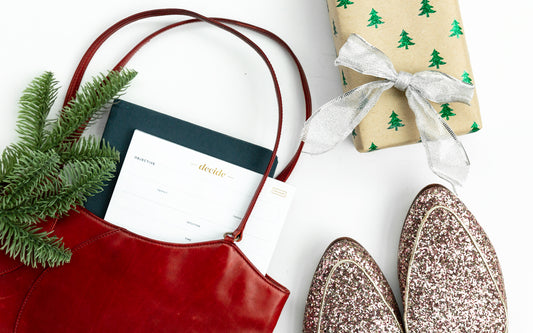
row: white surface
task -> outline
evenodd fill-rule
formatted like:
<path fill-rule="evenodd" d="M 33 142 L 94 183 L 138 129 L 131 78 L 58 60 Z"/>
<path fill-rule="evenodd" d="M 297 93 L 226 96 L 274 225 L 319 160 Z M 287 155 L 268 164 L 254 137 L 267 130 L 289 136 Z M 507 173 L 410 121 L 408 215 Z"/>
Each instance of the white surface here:
<path fill-rule="evenodd" d="M 530 58 L 533 2 L 524 0 L 510 2 L 470 0 L 461 2 L 463 21 L 481 106 L 484 128 L 478 134 L 461 137 L 472 162 L 470 180 L 460 194 L 490 237 L 498 253 L 504 273 L 509 305 L 511 333 L 529 331 L 532 293 L 531 243 L 532 219 L 530 211 L 533 182 L 531 159 L 532 124 L 530 79 L 533 75 Z M 399 297 L 396 263 L 398 240 L 403 220 L 414 196 L 427 184 L 440 181 L 427 168 L 422 145 L 415 145 L 360 155 L 347 139 L 332 152 L 319 156 L 303 156 L 290 181 L 298 190 L 269 271 L 272 276 L 292 291 L 275 332 L 299 332 L 308 288 L 317 263 L 327 245 L 338 236 L 350 236 L 364 245 L 377 261 Z M 206 15 L 226 17 L 247 21 L 276 32 L 291 45 L 305 68 L 311 88 L 314 108 L 341 93 L 337 69 L 333 67 L 334 51 L 324 0 L 286 0 L 252 1 L 248 0 L 128 1 L 99 0 L 98 1 L 10 1 L 3 4 L 0 14 L 2 49 L 0 53 L 1 95 L 0 147 L 15 139 L 14 128 L 18 99 L 22 90 L 32 78 L 45 70 L 52 70 L 65 88 L 79 59 L 91 41 L 109 25 L 132 13 L 150 8 L 180 7 L 198 11 Z M 274 93 L 266 69 L 257 55 L 241 42 L 223 32 L 203 25 L 178 28 L 155 40 L 136 56 L 129 67 L 138 70 L 139 74 L 124 99 L 266 146 L 273 142 L 275 123 Z M 271 56 L 282 84 L 286 109 L 284 141 L 280 157 L 282 166 L 294 148 L 303 116 L 303 105 L 294 70 L 287 56 L 270 42 L 252 35 Z M 111 67 L 136 40 L 173 19 L 166 18 L 133 25 L 111 39 L 90 68 L 90 75 Z"/>
<path fill-rule="evenodd" d="M 220 240 L 225 233 L 235 230 L 239 226 L 260 181 L 263 175 L 227 162 L 140 131 L 136 130 L 133 135 L 105 215 L 105 220 L 143 236 L 162 241 L 176 243 L 187 243 Z M 246 237 L 236 244 L 261 273 L 266 275 L 295 192 L 294 186 L 268 177 L 246 226 Z"/>

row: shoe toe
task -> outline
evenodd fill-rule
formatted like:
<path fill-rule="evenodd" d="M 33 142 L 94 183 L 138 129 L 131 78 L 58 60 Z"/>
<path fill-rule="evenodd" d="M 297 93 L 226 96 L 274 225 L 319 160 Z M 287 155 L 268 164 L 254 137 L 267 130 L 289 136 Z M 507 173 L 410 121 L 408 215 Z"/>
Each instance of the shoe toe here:
<path fill-rule="evenodd" d="M 363 247 L 355 241 L 348 238 L 342 238 L 333 242 L 325 252 L 316 270 L 309 293 L 304 318 L 304 332 L 389 332 L 399 333 L 403 331 L 399 322 L 399 310 L 391 290 L 378 266 Z"/>
<path fill-rule="evenodd" d="M 507 318 L 506 299 L 500 266 L 495 251 L 486 234 L 470 212 L 460 200 L 447 189 L 439 185 L 433 185 L 423 190 L 415 200 L 407 216 L 400 240 L 398 271 L 404 304 L 404 324 L 407 332 L 507 332 Z"/>

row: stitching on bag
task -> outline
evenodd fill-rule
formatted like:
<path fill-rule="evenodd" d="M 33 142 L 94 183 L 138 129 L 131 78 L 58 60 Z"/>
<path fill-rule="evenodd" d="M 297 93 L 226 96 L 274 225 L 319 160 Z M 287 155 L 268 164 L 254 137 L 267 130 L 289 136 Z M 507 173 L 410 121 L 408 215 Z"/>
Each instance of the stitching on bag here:
<path fill-rule="evenodd" d="M 284 293 L 287 293 L 287 288 L 280 286 L 276 281 L 271 281 L 263 274 L 259 271 L 233 242 L 227 241 L 223 239 L 219 240 L 205 242 L 193 244 L 169 244 L 161 243 L 157 241 L 148 239 L 141 236 L 135 234 L 125 229 L 120 228 L 120 230 L 127 234 L 129 236 L 136 239 L 147 242 L 158 247 L 175 249 L 184 248 L 207 248 L 219 246 L 220 244 L 224 244 L 228 245 L 238 252 L 237 253 L 246 263 L 263 281 L 279 290 Z"/>
<path fill-rule="evenodd" d="M 72 248 L 72 252 L 74 253 L 95 242 L 110 235 L 121 232 L 132 238 L 149 243 L 155 246 L 165 248 L 204 248 L 213 247 L 222 244 L 230 245 L 237 253 L 245 262 L 260 278 L 264 282 L 281 292 L 286 294 L 288 290 L 274 281 L 271 281 L 256 268 L 235 244 L 224 239 L 193 244 L 169 244 L 164 243 L 137 235 L 125 229 L 115 226 L 91 213 L 82 207 L 79 211 L 79 213 L 90 219 L 99 223 L 114 227 L 114 229 L 94 237 Z M 15 324 L 14 331 L 15 333 L 17 331 L 25 308 L 33 292 L 44 277 L 49 268 L 43 269 L 43 270 L 32 284 L 19 310 Z"/>
<path fill-rule="evenodd" d="M 119 232 L 121 230 L 118 228 L 111 230 L 102 234 L 96 236 L 83 242 L 72 248 L 72 253 L 76 252 L 81 249 L 99 240 L 115 233 Z"/>
<path fill-rule="evenodd" d="M 135 234 L 125 229 L 118 228 L 129 236 L 138 240 L 147 242 L 158 247 L 175 249 L 184 248 L 206 248 L 215 247 L 224 244 L 228 245 L 234 249 L 237 253 L 246 263 L 263 281 L 279 290 L 284 293 L 286 293 L 287 289 L 281 286 L 275 281 L 271 281 L 263 274 L 259 271 L 233 242 L 227 241 L 223 239 L 219 240 L 205 242 L 193 244 L 169 244 L 161 243 L 157 241 L 148 239 L 141 236 Z"/>
<path fill-rule="evenodd" d="M 215 241 L 207 242 L 200 244 L 165 244 L 138 236 L 122 228 L 116 227 L 114 229 L 94 237 L 72 248 L 72 252 L 74 253 L 91 244 L 110 235 L 122 232 L 131 237 L 139 240 L 147 242 L 156 246 L 167 248 L 177 248 L 181 247 L 194 248 L 201 248 L 212 247 L 216 245 L 223 244 L 230 245 L 245 262 L 260 278 L 264 282 L 273 287 L 285 295 L 288 290 L 274 281 L 271 281 L 257 269 L 234 243 L 224 240 L 224 239 Z M 15 324 L 14 332 L 17 331 L 25 308 L 33 292 L 44 277 L 49 268 L 45 268 L 32 284 L 19 310 Z M 99 223 L 98 218 L 83 209 L 79 211 L 87 217 L 97 221 Z M 105 224 L 109 224 L 104 220 L 103 220 Z"/>
<path fill-rule="evenodd" d="M 42 270 L 40 274 L 39 274 L 31 285 L 30 289 L 29 289 L 19 310 L 17 314 L 17 318 L 15 322 L 15 326 L 14 327 L 13 332 L 17 332 L 22 313 L 26 305 L 28 300 L 32 293 L 34 289 L 36 284 L 41 280 L 44 274 L 48 269 L 48 268 Z"/>
<path fill-rule="evenodd" d="M 189 244 L 166 243 L 155 240 L 135 234 L 126 229 L 119 227 L 113 225 L 107 221 L 93 214 L 83 207 L 79 209 L 79 213 L 96 222 L 114 227 L 124 233 L 128 236 L 153 245 L 158 247 L 175 249 L 182 248 L 207 248 L 217 246 L 221 244 L 227 244 L 237 251 L 238 254 L 255 273 L 265 282 L 285 294 L 288 290 L 274 280 L 272 281 L 263 274 L 257 269 L 234 243 L 223 239 L 199 243 Z"/>
<path fill-rule="evenodd" d="M 15 322 L 14 331 L 15 332 L 17 331 L 25 308 L 33 292 L 37 286 L 44 277 L 45 273 L 51 269 L 49 268 L 44 268 L 31 285 L 17 314 L 17 318 Z M 115 233 L 119 231 L 119 229 L 115 229 L 110 231 L 109 231 L 94 237 L 80 244 L 72 249 L 73 253 L 86 246 L 99 240 Z"/>
<path fill-rule="evenodd" d="M 1 272 L 0 273 L 0 277 L 2 277 L 2 276 L 15 271 L 23 267 L 24 265 L 20 263 L 15 263 L 15 264 L 9 267 L 5 270 Z"/>
<path fill-rule="evenodd" d="M 273 286 L 280 291 L 286 293 L 287 289 L 281 286 L 275 281 L 271 281 L 255 267 L 239 248 L 235 243 L 222 239 L 217 240 L 191 244 L 164 243 L 159 241 L 138 235 L 126 229 L 114 226 L 116 228 L 128 236 L 144 242 L 146 242 L 158 247 L 175 249 L 182 248 L 201 248 L 212 247 L 221 244 L 226 244 L 235 249 L 241 258 L 243 258 L 247 265 L 259 275 L 262 280 Z M 79 212 L 92 220 L 102 224 L 113 226 L 111 223 L 93 214 L 84 208 L 80 208 Z"/>
<path fill-rule="evenodd" d="M 84 242 L 79 244 L 72 248 L 72 253 L 76 252 L 81 249 L 91 244 L 100 240 L 101 239 L 111 235 L 120 231 L 120 230 L 121 229 L 118 228 L 111 230 L 99 235 L 89 239 Z"/>
<path fill-rule="evenodd" d="M 280 285 L 275 281 L 270 279 L 259 271 L 233 242 L 228 241 L 224 239 L 193 244 L 169 244 L 164 243 L 137 235 L 125 229 L 114 226 L 108 222 L 92 214 L 84 208 L 81 208 L 78 213 L 83 215 L 88 218 L 99 223 L 113 227 L 115 228 L 102 234 L 96 236 L 83 242 L 72 248 L 72 254 L 95 242 L 113 234 L 121 232 L 132 238 L 149 243 L 155 246 L 165 248 L 207 248 L 216 246 L 222 244 L 228 245 L 234 249 L 241 258 L 245 261 L 246 265 L 254 271 L 261 280 L 284 294 L 288 292 L 286 288 Z M 14 333 L 18 330 L 24 310 L 33 292 L 44 277 L 46 272 L 51 268 L 44 268 L 32 283 L 17 314 L 17 318 L 15 322 Z M 5 274 L 15 271 L 23 267 L 23 264 L 18 264 L 0 273 L 0 277 Z M 54 220 L 52 230 L 53 230 L 59 219 Z"/>
<path fill-rule="evenodd" d="M 85 209 L 80 209 L 80 212 L 88 218 L 99 223 L 111 226 L 121 231 L 131 237 L 157 246 L 167 248 L 196 248 L 208 247 L 222 242 L 225 243 L 230 244 L 232 243 L 223 239 L 190 244 L 172 243 L 167 243 L 159 241 L 138 235 L 124 228 L 115 226 L 110 223 L 109 222 L 94 215 L 90 212 Z"/>

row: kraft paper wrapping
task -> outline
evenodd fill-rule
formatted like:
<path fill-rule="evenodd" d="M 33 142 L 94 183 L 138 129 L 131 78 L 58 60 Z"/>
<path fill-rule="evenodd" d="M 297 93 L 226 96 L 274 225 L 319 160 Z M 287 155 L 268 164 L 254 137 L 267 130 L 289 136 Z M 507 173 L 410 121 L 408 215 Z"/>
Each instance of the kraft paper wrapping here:
<path fill-rule="evenodd" d="M 397 72 L 402 71 L 413 73 L 426 70 L 437 70 L 468 83 L 475 84 L 469 59 L 459 7 L 457 0 L 326 0 L 337 54 L 351 33 L 357 33 L 386 54 L 392 60 Z M 362 152 L 420 142 L 420 137 L 416 125 L 413 112 L 409 109 L 405 94 L 395 89 L 388 89 L 375 106 L 352 133 L 354 143 L 358 151 Z M 455 103 L 440 105 L 432 102 L 433 107 L 447 122 L 457 135 L 475 132 L 482 128 L 477 95 L 475 93 L 470 105 Z M 364 75 L 343 67 L 339 67 L 342 82 L 345 92 L 371 81 L 378 79 Z"/>

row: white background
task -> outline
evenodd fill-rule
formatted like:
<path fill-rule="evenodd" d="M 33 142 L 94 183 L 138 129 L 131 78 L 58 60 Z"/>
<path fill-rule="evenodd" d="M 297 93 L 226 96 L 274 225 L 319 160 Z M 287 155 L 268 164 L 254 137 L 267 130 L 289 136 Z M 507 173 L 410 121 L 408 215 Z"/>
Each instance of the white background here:
<path fill-rule="evenodd" d="M 509 305 L 511 332 L 528 332 L 532 308 L 532 219 L 531 214 L 533 178 L 531 164 L 532 121 L 531 90 L 531 44 L 533 2 L 524 0 L 510 2 L 470 0 L 461 2 L 464 29 L 468 43 L 482 114 L 484 128 L 478 133 L 461 137 L 472 163 L 470 179 L 460 195 L 485 229 L 497 250 L 504 274 Z M 287 0 L 117 1 L 113 0 L 53 1 L 5 1 L 0 10 L 0 34 L 2 44 L 0 54 L 0 149 L 17 138 L 14 131 L 19 95 L 31 79 L 46 70 L 53 71 L 63 87 L 59 97 L 64 96 L 68 82 L 81 55 L 96 36 L 115 21 L 141 10 L 168 7 L 179 7 L 194 10 L 208 16 L 226 17 L 246 21 L 273 31 L 290 44 L 305 68 L 312 93 L 314 109 L 342 92 L 336 67 L 332 65 L 335 55 L 325 2 L 321 0 Z M 337 237 L 346 236 L 354 238 L 366 247 L 381 267 L 399 299 L 396 265 L 398 241 L 404 217 L 414 197 L 427 184 L 440 181 L 427 168 L 423 147 L 415 145 L 361 154 L 346 140 L 331 152 L 318 156 L 303 156 L 290 181 L 298 191 L 269 270 L 271 276 L 290 289 L 291 293 L 275 332 L 300 332 L 308 288 L 317 263 L 327 245 Z M 273 89 L 264 64 L 247 46 L 226 33 L 204 25 L 198 24 L 177 29 L 153 41 L 134 58 L 129 67 L 137 70 L 139 74 L 124 99 L 269 147 L 273 142 L 276 114 Z M 303 118 L 303 104 L 294 68 L 286 55 L 271 42 L 251 34 L 272 58 L 282 84 L 286 115 L 280 161 L 284 165 L 295 146 Z M 138 40 L 156 29 L 179 18 L 162 18 L 131 26 L 112 39 L 98 55 L 90 69 L 89 74 L 107 70 Z"/>

